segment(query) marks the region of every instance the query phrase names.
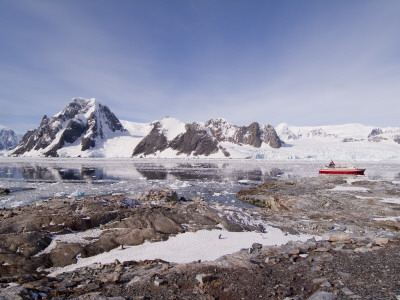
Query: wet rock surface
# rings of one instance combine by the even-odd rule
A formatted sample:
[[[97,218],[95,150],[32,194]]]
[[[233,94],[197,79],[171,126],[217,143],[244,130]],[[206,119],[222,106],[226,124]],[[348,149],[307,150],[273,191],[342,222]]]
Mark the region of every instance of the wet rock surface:
[[[151,191],[139,198],[134,199],[126,194],[98,197],[58,198],[10,210],[1,210],[0,225],[0,270],[1,298],[13,295],[14,299],[251,299],[400,299],[400,268],[399,209],[400,187],[397,183],[354,180],[345,180],[341,177],[319,177],[315,178],[268,182],[260,186],[239,191],[238,198],[261,206],[247,209],[220,206],[202,201],[186,201],[171,190]],[[262,220],[290,234],[305,233],[321,237],[303,242],[292,242],[278,246],[265,246],[255,243],[248,248],[210,262],[195,262],[184,264],[169,263],[161,260],[116,262],[109,264],[96,264],[52,277],[47,276],[47,268],[67,265],[75,262],[78,255],[86,257],[119,247],[142,244],[145,240],[160,241],[178,233],[203,229],[217,229],[221,226],[230,231],[258,231],[262,232],[263,228],[247,222],[249,218]],[[57,242],[52,248],[55,237],[74,232],[88,232],[93,229],[99,229],[98,235],[87,237],[78,243]]]

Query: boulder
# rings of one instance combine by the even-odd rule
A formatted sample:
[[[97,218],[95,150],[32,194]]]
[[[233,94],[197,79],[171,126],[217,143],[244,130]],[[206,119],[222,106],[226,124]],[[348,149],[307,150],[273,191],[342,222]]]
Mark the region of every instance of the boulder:
[[[333,300],[337,298],[336,294],[328,292],[322,291],[318,291],[314,293],[306,300]]]
[[[63,243],[57,243],[56,247],[50,252],[49,257],[53,267],[63,267],[77,262],[77,256],[83,252],[83,246],[77,243],[67,243],[61,242]]]
[[[183,232],[183,229],[179,225],[169,218],[165,216],[161,215],[156,217],[155,216],[153,223],[154,228],[159,232],[167,234],[175,234]]]
[[[171,189],[167,188],[159,190],[150,190],[145,196],[141,197],[139,201],[142,202],[170,202],[174,201],[176,202],[178,201],[178,197],[176,192]]]
[[[377,237],[373,239],[373,243],[375,243],[377,245],[382,247],[387,245],[389,241],[389,239],[387,238],[381,237]]]
[[[350,238],[349,234],[343,232],[337,231],[335,232],[331,232],[329,235],[329,241],[332,242],[346,241],[350,240]]]

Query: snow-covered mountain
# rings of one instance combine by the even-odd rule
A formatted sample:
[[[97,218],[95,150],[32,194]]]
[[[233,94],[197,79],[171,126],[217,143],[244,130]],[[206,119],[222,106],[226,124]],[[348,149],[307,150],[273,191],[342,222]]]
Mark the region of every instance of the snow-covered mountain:
[[[0,126],[0,152],[5,152],[14,148],[19,142],[21,138],[21,136],[10,129],[2,126]]]
[[[158,157],[166,158],[175,157],[203,157],[222,158],[231,156],[231,152],[237,153],[231,157],[243,158],[251,156],[251,149],[276,148],[281,147],[281,142],[274,129],[271,125],[260,125],[254,122],[249,126],[239,126],[233,125],[222,119],[209,120],[206,124],[200,122],[184,123],[174,118],[166,117],[159,121],[144,124],[126,121],[121,121],[105,106],[94,99],[75,98],[61,112],[50,118],[44,116],[38,128],[27,132],[17,147],[11,152],[10,156],[36,156],[69,157]]]
[[[199,122],[196,122],[185,124],[173,118],[168,117],[152,123],[153,128],[149,133],[137,146],[134,150],[132,156],[140,156],[155,155],[163,157],[184,155],[187,156],[209,156],[214,154],[218,154],[219,150],[223,151],[222,147],[219,147],[219,143],[210,130],[203,124]],[[227,153],[225,156],[229,156]]]
[[[50,118],[45,115],[42,120],[40,125],[37,129],[29,131],[24,135],[20,143],[11,153],[11,155],[56,156],[60,155],[60,150],[67,146],[73,145],[79,147],[82,152],[99,147],[101,143],[112,137],[128,134],[127,130],[124,128],[116,116],[110,111],[108,107],[103,105],[94,99],[75,98],[61,112]]]
[[[153,127],[151,131],[138,145],[134,150],[132,156],[140,156],[155,155],[163,157],[172,155],[177,156],[183,155],[187,156],[230,157],[232,153],[226,148],[241,148],[245,145],[255,148],[267,147],[280,148],[281,142],[274,129],[271,125],[260,126],[258,123],[253,123],[249,126],[239,126],[231,124],[223,119],[212,119],[205,123],[195,122],[186,124],[172,118],[164,118],[163,120],[152,123]]]
[[[116,157],[183,158],[194,157],[217,158],[241,158],[279,160],[306,159],[315,160],[328,160],[333,159],[339,162],[359,160],[400,160],[400,128],[379,128],[358,124],[306,127],[293,126],[283,123],[274,128],[270,125],[261,125],[255,122],[247,126],[238,126],[230,123],[223,119],[213,119],[203,123],[199,122],[185,123],[173,118],[167,117],[151,123],[138,123],[127,121],[121,121],[105,106],[94,99],[75,98],[71,101],[64,110],[50,118],[44,116],[39,127],[26,133],[17,147],[9,153],[13,156],[105,157],[109,158]]]
[[[372,126],[366,126],[359,124],[329,125],[325,126],[304,127],[294,126],[283,123],[276,126],[276,132],[284,144],[279,153],[270,153],[269,157],[277,159],[307,159],[326,160],[335,159],[343,161],[366,160],[383,160],[400,159],[400,128],[379,128]]]
[[[371,126],[365,126],[361,124],[330,125],[324,126],[305,127],[292,126],[285,123],[277,125],[276,130],[280,138],[285,142],[290,143],[294,140],[305,139],[327,139],[327,138],[343,142],[355,142],[359,141],[382,142],[380,141],[394,142],[400,144],[400,128],[389,127],[387,128],[379,128]]]

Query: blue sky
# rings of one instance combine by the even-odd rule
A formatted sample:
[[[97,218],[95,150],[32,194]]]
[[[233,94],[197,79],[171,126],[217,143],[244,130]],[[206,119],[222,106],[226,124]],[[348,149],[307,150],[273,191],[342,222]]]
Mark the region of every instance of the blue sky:
[[[150,122],[168,115],[185,122],[206,121],[211,118],[222,117],[235,124],[246,125],[254,121],[276,125],[283,122],[298,126],[358,123],[383,127],[399,126],[400,98],[400,1],[394,0],[363,1],[247,0],[108,0],[48,0],[0,0],[0,123],[21,133],[38,126],[44,114],[51,116],[60,111],[75,97],[95,98],[109,107],[120,119],[141,122]]]

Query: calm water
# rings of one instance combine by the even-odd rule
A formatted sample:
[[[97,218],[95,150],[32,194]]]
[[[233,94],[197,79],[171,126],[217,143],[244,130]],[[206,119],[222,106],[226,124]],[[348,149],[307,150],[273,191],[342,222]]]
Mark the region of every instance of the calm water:
[[[207,201],[212,201],[242,206],[247,206],[235,198],[235,194],[242,188],[263,183],[267,180],[318,176],[318,169],[324,162],[287,161],[281,162],[276,162],[264,160],[186,160],[177,159],[163,160],[117,159],[39,159],[17,158],[0,158],[0,187],[7,188],[15,191],[8,196],[0,196],[0,206],[16,206],[60,195],[70,195],[78,190],[87,195],[97,195],[115,193],[125,193],[138,196],[148,190],[168,187],[177,191],[179,196],[189,198],[196,196],[202,196]],[[363,163],[356,165],[367,169],[365,178],[372,180],[383,180],[400,181],[400,162],[374,163]]]

